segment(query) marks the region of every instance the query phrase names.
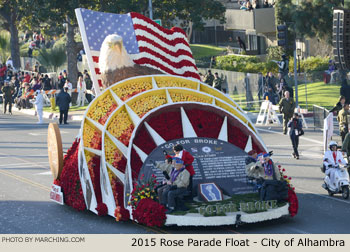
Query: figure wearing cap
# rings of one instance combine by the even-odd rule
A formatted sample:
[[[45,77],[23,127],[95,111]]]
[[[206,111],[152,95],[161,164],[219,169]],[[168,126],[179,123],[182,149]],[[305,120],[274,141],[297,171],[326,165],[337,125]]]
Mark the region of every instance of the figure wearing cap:
[[[176,205],[176,198],[187,193],[187,188],[189,184],[190,174],[186,169],[184,163],[182,159],[177,157],[173,157],[172,166],[158,164],[155,166],[162,170],[167,172],[169,175],[169,179],[166,184],[167,185],[158,189],[158,195],[160,203],[168,207],[168,211],[165,213],[169,214],[175,211]]]
[[[270,157],[272,155],[269,153],[261,153],[257,155],[256,151],[253,150],[248,153],[250,159],[246,158],[246,168],[247,176],[256,179],[262,178],[266,180],[270,179],[270,180],[274,178],[273,173],[275,173],[276,179],[280,180],[281,176],[279,171]]]

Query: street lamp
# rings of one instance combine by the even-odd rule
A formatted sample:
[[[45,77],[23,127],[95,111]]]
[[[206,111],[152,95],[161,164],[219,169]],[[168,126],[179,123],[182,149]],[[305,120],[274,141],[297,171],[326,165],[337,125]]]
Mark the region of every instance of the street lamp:
[[[298,73],[300,76],[300,64],[301,50],[299,47],[297,50],[298,64]]]

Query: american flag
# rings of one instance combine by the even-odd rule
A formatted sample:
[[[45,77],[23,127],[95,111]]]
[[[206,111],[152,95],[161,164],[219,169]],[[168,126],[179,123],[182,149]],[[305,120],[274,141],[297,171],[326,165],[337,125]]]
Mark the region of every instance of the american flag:
[[[181,28],[175,27],[169,30],[162,27],[150,19],[138,13],[116,14],[100,12],[80,8],[75,10],[82,37],[83,42],[94,85],[101,85],[100,71],[98,65],[100,48],[106,36],[113,34],[117,34],[123,38],[123,44],[126,50],[136,64],[138,64],[154,68],[168,74],[177,75],[196,79],[200,79],[185,33]]]

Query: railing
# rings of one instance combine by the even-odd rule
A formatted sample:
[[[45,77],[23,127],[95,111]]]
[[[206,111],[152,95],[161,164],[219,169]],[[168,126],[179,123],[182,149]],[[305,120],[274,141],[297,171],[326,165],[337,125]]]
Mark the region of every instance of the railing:
[[[324,126],[324,119],[328,116],[329,112],[330,111],[322,107],[315,105],[313,105],[313,113],[314,127],[317,128],[321,128],[321,130]]]

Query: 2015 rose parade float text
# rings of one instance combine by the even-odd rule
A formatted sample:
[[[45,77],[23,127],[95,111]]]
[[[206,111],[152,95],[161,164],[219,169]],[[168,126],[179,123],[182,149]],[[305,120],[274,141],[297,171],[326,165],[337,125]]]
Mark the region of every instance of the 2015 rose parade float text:
[[[180,76],[168,75],[164,71],[163,75],[143,75],[124,79],[106,88],[89,104],[82,121],[80,134],[65,157],[62,173],[54,179],[56,192],[61,187],[65,204],[69,205],[78,210],[89,210],[99,215],[111,215],[118,221],[132,220],[148,226],[179,225],[208,226],[250,223],[274,219],[287,215],[294,216],[298,210],[298,203],[294,188],[290,183],[291,179],[280,166],[275,171],[285,186],[286,193],[284,199],[262,199],[256,183],[247,177],[246,166],[247,153],[252,150],[258,153],[269,153],[254,126],[242,110],[230,97],[200,81]],[[175,208],[160,201],[159,187],[165,180],[164,170],[159,169],[160,165],[170,167],[168,184],[174,183],[189,170],[190,186],[184,187],[183,193],[184,197],[175,197]],[[173,165],[184,163],[184,167],[179,166],[180,171],[163,161],[167,158],[176,156]],[[176,154],[173,149],[180,144],[184,150]],[[107,35],[105,40],[109,41],[118,35]],[[83,34],[84,48],[90,44]],[[165,29],[150,21],[148,21],[158,29]],[[273,161],[267,161],[266,173]],[[181,189],[181,183],[169,191]],[[192,157],[191,162],[186,164],[188,157]],[[119,46],[123,47],[123,42],[116,42]]]

